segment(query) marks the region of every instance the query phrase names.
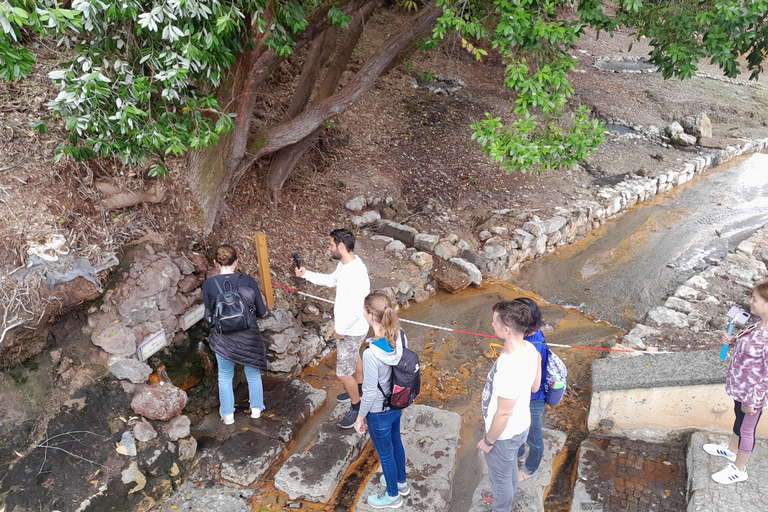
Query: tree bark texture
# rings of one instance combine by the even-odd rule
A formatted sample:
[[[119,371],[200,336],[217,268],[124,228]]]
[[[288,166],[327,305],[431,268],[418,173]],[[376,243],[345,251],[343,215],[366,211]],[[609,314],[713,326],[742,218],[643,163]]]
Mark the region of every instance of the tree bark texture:
[[[404,27],[384,45],[378,51],[343,89],[318,104],[307,109],[293,120],[281,123],[273,128],[258,132],[249,139],[248,146],[252,162],[287,146],[298,142],[310,134],[326,120],[340,114],[353,105],[374,85],[375,81],[402,49],[406,48],[411,40],[424,34],[432,28],[442,10],[434,5],[430,5],[414,18],[411,24]]]
[[[337,88],[342,75],[363,32],[365,23],[378,5],[379,1],[372,1],[357,12],[347,31],[343,32],[341,42],[334,58],[322,81],[313,104],[317,104],[331,96]],[[309,135],[300,141],[275,152],[267,177],[267,183],[275,203],[279,202],[280,192],[286,180],[303,154],[316,141],[322,128],[318,127]],[[318,59],[310,76],[314,76],[313,84],[317,79],[320,70],[328,56],[324,59]],[[300,111],[289,109],[291,118],[295,117]],[[308,102],[312,89],[308,91],[302,90]],[[332,48],[333,44],[326,44],[326,48]],[[308,55],[307,64],[311,62]],[[305,100],[302,109],[307,104]]]
[[[262,43],[268,34],[257,34],[254,38],[255,48],[238,56],[228,79],[221,84],[217,92],[220,104],[225,111],[236,114],[234,131],[221,136],[217,144],[199,151],[190,152],[188,179],[198,208],[195,213],[195,217],[206,235],[210,233],[214,223],[224,204],[224,200],[230,189],[235,170],[245,154],[252,119],[259,87],[284,59],[265,47]],[[301,49],[330,27],[327,17],[329,6],[316,14],[309,22],[307,29],[295,39],[296,44],[294,51]],[[342,9],[346,12],[354,12],[366,0],[350,0]],[[268,19],[273,17],[273,13],[268,11],[263,14]]]

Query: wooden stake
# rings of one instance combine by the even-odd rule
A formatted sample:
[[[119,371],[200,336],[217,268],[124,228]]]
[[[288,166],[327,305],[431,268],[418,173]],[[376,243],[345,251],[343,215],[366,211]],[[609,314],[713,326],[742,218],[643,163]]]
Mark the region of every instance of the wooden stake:
[[[257,258],[259,269],[260,281],[261,289],[264,294],[266,302],[266,306],[269,308],[274,307],[274,297],[269,264],[266,237],[266,233],[260,232],[255,234],[255,239]]]

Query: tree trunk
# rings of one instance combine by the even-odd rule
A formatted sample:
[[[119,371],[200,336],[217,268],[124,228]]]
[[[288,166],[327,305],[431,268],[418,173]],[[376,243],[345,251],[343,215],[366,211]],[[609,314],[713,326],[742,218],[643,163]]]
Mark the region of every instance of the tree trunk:
[[[188,179],[197,207],[195,217],[206,235],[210,232],[217,217],[223,206],[225,197],[230,189],[235,170],[245,154],[258,88],[284,59],[265,47],[262,43],[268,34],[262,34],[254,42],[255,48],[238,56],[230,80],[220,86],[218,91],[219,103],[225,111],[236,114],[234,131],[220,137],[217,145],[198,151],[190,151],[189,160]],[[329,6],[315,15],[304,32],[293,40],[297,43],[293,51],[298,51],[330,27],[327,17]],[[355,12],[366,0],[351,0],[342,8],[346,12]],[[270,12],[263,14],[268,18],[272,16]]]
[[[315,105],[331,96],[336,89],[343,73],[362,34],[365,23],[379,3],[378,1],[372,1],[356,14],[354,19],[348,30],[343,34],[344,38],[331,65],[326,73],[314,102]],[[267,184],[270,189],[274,203],[279,203],[280,193],[285,181],[301,157],[316,140],[319,135],[321,128],[316,128],[311,134],[295,144],[286,147],[280,150],[274,155],[267,178]],[[325,60],[324,59],[315,66],[314,83]],[[290,110],[291,117],[295,117],[300,110]],[[304,91],[308,100],[312,90]],[[328,49],[332,47],[331,43],[327,45]],[[302,109],[307,104],[305,100]]]
[[[377,53],[356,75],[349,84],[340,91],[316,105],[309,108],[293,120],[281,123],[273,128],[256,133],[249,138],[248,147],[250,155],[249,162],[275,152],[285,147],[296,143],[309,135],[326,120],[342,113],[360,99],[374,84],[379,75],[384,71],[392,60],[413,40],[430,30],[443,9],[430,5],[414,18],[413,22],[399,31],[392,39],[379,49]]]

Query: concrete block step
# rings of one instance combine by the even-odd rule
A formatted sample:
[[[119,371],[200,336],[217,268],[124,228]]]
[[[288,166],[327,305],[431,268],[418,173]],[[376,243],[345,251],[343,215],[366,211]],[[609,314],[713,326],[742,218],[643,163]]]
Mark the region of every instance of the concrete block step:
[[[712,480],[711,475],[721,470],[730,462],[726,458],[710,456],[701,448],[708,443],[728,443],[729,434],[715,434],[703,431],[692,433],[688,447],[687,465],[688,469],[688,503],[687,512],[727,512],[764,511],[768,510],[768,449],[768,440],[758,439],[753,452],[747,463],[748,480],[730,485],[718,484]]]
[[[567,435],[559,431],[547,429],[543,429],[544,447],[544,454],[538,471],[530,478],[518,485],[511,511],[520,512],[544,512],[544,493],[552,481],[553,474],[552,467],[554,459],[561,451],[565,445]],[[481,498],[483,491],[490,491],[491,489],[488,477],[488,469],[483,454],[478,452],[483,468],[483,477],[473,495],[472,504],[469,512],[484,512],[492,507]]]
[[[403,410],[401,422],[401,435],[405,449],[407,478],[411,491],[404,499],[403,510],[411,510],[423,512],[444,512],[451,509],[451,489],[458,446],[461,418],[459,414],[423,405],[414,404]],[[366,500],[367,496],[384,492],[384,487],[378,482],[382,473],[380,466],[367,484],[356,507],[358,512],[370,512],[377,510],[369,506]]]
[[[359,435],[352,429],[342,429],[337,425],[350,408],[349,404],[338,404],[334,410],[328,423],[320,426],[316,440],[305,453],[291,455],[285,462],[275,476],[275,487],[289,496],[291,500],[300,499],[312,502],[327,503],[333,496],[350,464],[358,458],[368,440],[368,434]]]

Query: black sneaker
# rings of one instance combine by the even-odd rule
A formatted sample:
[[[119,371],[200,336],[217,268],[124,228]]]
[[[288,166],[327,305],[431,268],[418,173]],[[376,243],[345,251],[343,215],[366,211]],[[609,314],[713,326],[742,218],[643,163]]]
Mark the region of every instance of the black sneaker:
[[[337,402],[342,403],[347,403],[351,402],[351,399],[348,393],[344,392],[344,393],[337,395],[336,400],[337,398]]]
[[[338,425],[340,428],[346,429],[353,428],[355,424],[358,414],[358,410],[354,409],[350,409],[346,415]]]

